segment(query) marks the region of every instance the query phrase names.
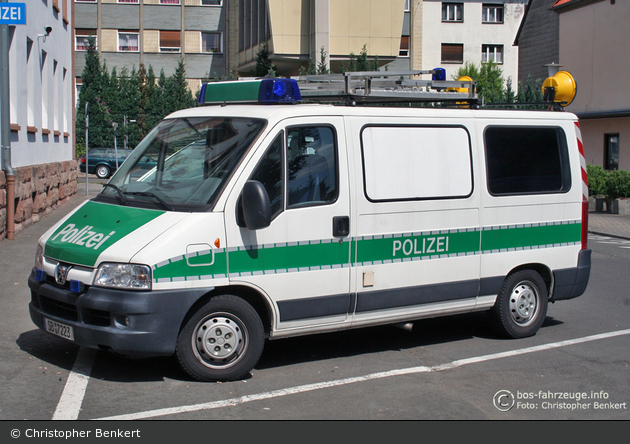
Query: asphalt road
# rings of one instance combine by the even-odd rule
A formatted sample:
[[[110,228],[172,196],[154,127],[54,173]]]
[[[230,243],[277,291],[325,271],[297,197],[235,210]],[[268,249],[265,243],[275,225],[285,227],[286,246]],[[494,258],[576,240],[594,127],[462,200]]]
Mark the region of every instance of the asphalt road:
[[[3,388],[0,403],[0,420],[102,420],[106,419],[211,420],[630,420],[630,253],[630,241],[592,236],[588,244],[593,250],[593,267],[587,293],[579,298],[550,305],[547,320],[535,337],[518,340],[502,340],[489,328],[483,313],[417,321],[411,332],[388,326],[267,342],[263,357],[248,379],[229,383],[202,383],[191,380],[180,369],[173,358],[132,359],[91,351],[49,336],[34,327],[28,313],[29,291],[26,283],[33,261],[37,237],[60,216],[54,214],[21,232],[17,241],[0,241],[0,299],[3,308],[0,312],[0,380]]]

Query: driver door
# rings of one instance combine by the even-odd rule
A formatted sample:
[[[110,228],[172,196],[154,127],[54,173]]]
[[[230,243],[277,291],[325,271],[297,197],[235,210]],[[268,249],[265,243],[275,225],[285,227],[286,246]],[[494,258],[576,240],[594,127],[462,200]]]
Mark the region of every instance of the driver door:
[[[274,309],[274,329],[299,329],[348,321],[348,313],[351,309],[350,282],[350,253],[348,171],[344,146],[345,136],[342,118],[310,118],[291,119],[276,128],[265,141],[253,166],[235,189],[226,206],[229,277],[232,284],[242,284],[257,288],[267,296]],[[238,215],[240,193],[246,180],[258,180],[265,186],[271,202],[272,220],[268,227],[253,231],[239,225]]]

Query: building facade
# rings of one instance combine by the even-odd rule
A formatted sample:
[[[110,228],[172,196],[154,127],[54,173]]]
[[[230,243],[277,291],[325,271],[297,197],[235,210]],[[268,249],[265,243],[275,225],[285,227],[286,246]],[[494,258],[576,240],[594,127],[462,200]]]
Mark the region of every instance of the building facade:
[[[515,90],[517,85],[518,73],[519,50],[513,43],[523,16],[527,0],[454,0],[450,1],[430,0],[412,0],[411,14],[416,23],[412,28],[412,41],[413,55],[412,66],[416,69],[431,69],[437,67],[445,68],[447,78],[451,78],[468,62],[478,66],[483,62],[494,61],[502,69],[504,79],[511,78]],[[419,19],[414,9],[421,11],[421,26],[417,23]],[[418,32],[419,27],[422,36],[418,43],[414,32]]]
[[[630,2],[619,0],[556,0],[553,10],[559,15],[559,42],[560,66],[575,77],[578,88],[576,98],[566,109],[577,114],[580,121],[587,163],[601,166],[609,170],[619,169],[630,170],[630,97],[624,75],[630,68],[630,48],[624,43],[630,41],[630,29],[627,25],[630,21]]]
[[[542,82],[547,78],[549,73],[546,65],[559,63],[559,15],[551,9],[556,0],[529,0],[514,43],[519,49],[518,80],[525,83],[530,79],[534,82],[538,81]]]
[[[384,64],[395,60],[399,54],[406,0],[239,0],[237,13],[238,19],[237,39],[238,43],[238,71],[244,75],[254,70],[259,51],[266,43],[270,61],[277,66],[279,74],[287,76],[299,74],[300,68],[307,66],[310,59],[319,62],[321,48],[326,53],[328,66],[337,73],[343,61],[348,61],[351,53],[359,55],[364,47],[371,57],[377,56],[380,63]]]
[[[194,95],[200,87],[202,79],[228,77],[225,38],[228,23],[226,0],[73,0],[75,4],[75,52],[77,85],[81,83],[80,78],[85,62],[85,54],[89,37],[93,37],[101,57],[109,69],[116,67],[118,72],[124,67],[131,70],[143,64],[147,70],[151,65],[158,76],[163,68],[167,77],[175,71],[180,59],[184,59],[189,86]]]
[[[51,211],[76,193],[77,168],[74,159],[74,104],[72,26],[73,18],[73,0],[25,1],[25,24],[8,25],[9,49],[8,53],[10,134],[9,162],[3,162],[0,174],[0,238],[12,239],[13,235]]]

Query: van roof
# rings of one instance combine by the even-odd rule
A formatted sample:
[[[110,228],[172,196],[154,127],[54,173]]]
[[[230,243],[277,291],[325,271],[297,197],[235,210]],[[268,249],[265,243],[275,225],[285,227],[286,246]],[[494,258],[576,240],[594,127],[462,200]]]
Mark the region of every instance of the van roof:
[[[281,120],[285,118],[303,116],[356,116],[389,117],[474,118],[495,119],[525,119],[554,121],[565,120],[577,120],[577,116],[573,113],[542,110],[508,110],[486,109],[470,109],[426,107],[366,106],[357,106],[318,104],[309,104],[274,105],[236,104],[200,106],[174,112],[165,118],[205,117],[203,116],[247,117],[271,120]]]

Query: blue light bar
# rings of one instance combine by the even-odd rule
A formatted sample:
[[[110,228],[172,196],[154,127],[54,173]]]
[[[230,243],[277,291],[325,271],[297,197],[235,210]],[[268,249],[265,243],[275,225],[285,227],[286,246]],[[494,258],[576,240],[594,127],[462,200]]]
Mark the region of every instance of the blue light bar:
[[[200,104],[227,103],[251,103],[268,104],[291,103],[301,101],[301,94],[296,80],[292,79],[264,79],[252,81],[235,81],[208,83],[202,85],[198,101]]]
[[[446,70],[443,68],[436,68],[433,70],[432,79],[434,81],[445,81],[446,79]]]

